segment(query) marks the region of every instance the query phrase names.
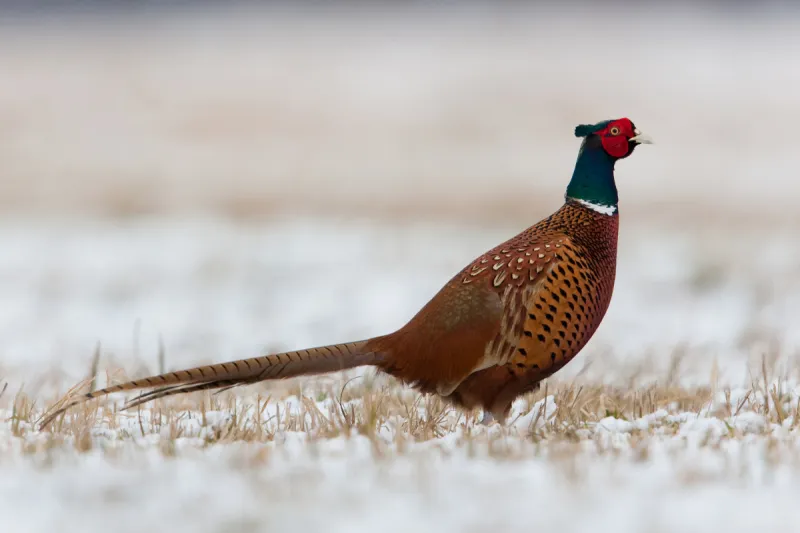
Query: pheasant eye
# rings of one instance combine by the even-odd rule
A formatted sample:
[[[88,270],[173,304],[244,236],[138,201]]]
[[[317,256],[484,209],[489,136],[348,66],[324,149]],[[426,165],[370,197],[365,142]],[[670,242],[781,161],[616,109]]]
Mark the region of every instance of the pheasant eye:
[[[619,135],[620,133],[620,128],[616,126],[613,126],[610,130],[610,134],[613,136]]]

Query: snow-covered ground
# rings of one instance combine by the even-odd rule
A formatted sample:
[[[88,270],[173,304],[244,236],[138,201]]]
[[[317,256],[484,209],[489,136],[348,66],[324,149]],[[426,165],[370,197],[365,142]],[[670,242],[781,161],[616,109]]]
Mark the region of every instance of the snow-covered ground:
[[[566,406],[549,404],[542,418],[520,401],[522,418],[506,429],[475,427],[475,420],[450,412],[436,434],[410,433],[408,415],[388,416],[374,436],[319,435],[269,418],[258,437],[211,438],[195,417],[154,426],[118,416],[95,420],[88,447],[75,423],[52,438],[35,430],[11,404],[21,386],[36,403],[34,415],[59,391],[86,377],[97,342],[101,345],[100,370],[120,367],[130,374],[157,370],[159,336],[163,341],[167,369],[243,357],[274,350],[362,338],[398,327],[463,264],[489,246],[519,230],[515,227],[420,223],[408,225],[339,219],[284,218],[262,223],[185,217],[118,220],[5,218],[0,226],[0,327],[3,373],[9,385],[0,403],[0,530],[21,532],[168,529],[176,531],[480,531],[528,531],[531,527],[572,531],[749,531],[754,525],[773,530],[800,520],[794,501],[798,495],[797,376],[791,361],[800,341],[791,321],[800,311],[800,257],[791,231],[728,230],[683,222],[670,229],[651,224],[623,225],[617,291],[606,320],[586,350],[558,376],[551,386],[608,384],[645,398],[648,386],[673,387],[674,402],[664,398],[641,414],[595,398],[579,422],[553,419]],[[762,356],[767,354],[769,385],[781,378],[782,411],[767,411],[748,390],[761,383]],[[299,403],[283,386],[256,389],[273,396],[266,413],[292,412]],[[716,402],[681,405],[681,395],[698,395],[694,386],[717,387]],[[759,243],[758,265],[742,256],[742,242]],[[730,414],[717,408],[727,387],[732,388]],[[238,404],[251,409],[259,400],[245,388]],[[208,415],[208,425],[229,419],[235,408]],[[334,395],[345,383],[336,376],[321,387]],[[310,401],[320,401],[314,380],[301,389]],[[413,395],[403,400],[428,417]],[[533,420],[540,433],[527,436]]]
[[[0,425],[0,524],[4,531],[127,531],[157,530],[207,532],[260,531],[497,531],[528,532],[531,528],[570,531],[652,532],[786,530],[800,519],[795,501],[800,489],[800,443],[796,424],[798,388],[783,393],[780,408],[795,414],[778,423],[763,414],[763,405],[756,397],[741,410],[745,390],[734,390],[730,399],[720,392],[702,410],[685,412],[669,405],[628,421],[611,415],[573,428],[557,414],[569,405],[557,405],[551,396],[526,409],[506,428],[477,426],[451,413],[441,424],[442,433],[410,442],[402,415],[382,420],[375,434],[342,433],[327,437],[282,426],[280,420],[310,418],[294,397],[270,404],[263,419],[282,411],[284,418],[257,423],[251,411],[210,411],[154,428],[149,411],[138,417],[116,419],[111,430],[99,422],[84,438],[53,443],[48,435],[29,430],[27,423]],[[215,441],[214,432],[229,423],[233,412],[239,414],[238,427],[256,428],[256,438]],[[316,401],[316,408],[333,418],[329,403]],[[80,442],[81,454],[74,451],[73,442]],[[729,404],[733,415],[723,414]]]

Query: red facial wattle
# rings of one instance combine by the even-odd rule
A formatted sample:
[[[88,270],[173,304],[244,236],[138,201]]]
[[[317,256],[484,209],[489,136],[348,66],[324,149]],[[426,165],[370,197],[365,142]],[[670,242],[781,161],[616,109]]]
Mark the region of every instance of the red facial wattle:
[[[617,158],[621,158],[628,154],[629,148],[628,139],[634,136],[634,128],[632,123],[627,119],[621,119],[611,123],[604,129],[596,134],[601,138],[602,146],[609,155]]]

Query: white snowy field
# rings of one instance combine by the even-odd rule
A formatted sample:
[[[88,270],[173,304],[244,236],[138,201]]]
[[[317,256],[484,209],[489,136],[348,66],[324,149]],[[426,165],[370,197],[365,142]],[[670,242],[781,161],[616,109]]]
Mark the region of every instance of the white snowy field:
[[[301,408],[293,396],[264,410],[263,421],[236,409],[240,434],[228,439],[220,428],[228,427],[233,410],[213,411],[155,425],[148,413],[82,428],[75,439],[30,432],[24,421],[17,427],[0,426],[3,450],[0,483],[0,523],[6,531],[139,531],[143,530],[213,532],[252,531],[497,531],[561,530],[569,531],[653,532],[787,530],[800,518],[796,502],[800,480],[796,416],[770,422],[757,398],[745,403],[735,395],[730,399],[719,393],[700,412],[661,408],[630,421],[607,416],[577,429],[557,414],[570,405],[557,405],[552,396],[529,407],[508,428],[478,426],[451,413],[430,424],[441,433],[409,435],[408,426],[426,427],[427,421],[410,422],[400,414],[381,419],[374,433],[340,432],[331,436],[296,430],[303,419],[310,427],[338,416],[331,402],[311,402]],[[346,412],[356,412],[356,426],[366,414],[358,399],[342,404]],[[783,396],[787,406],[798,402],[797,390]],[[712,416],[712,409],[724,413],[728,404],[736,414]]]
[[[160,335],[167,369],[250,356],[258,353],[362,338],[398,328],[462,265],[494,243],[516,232],[519,227],[433,223],[401,224],[366,220],[283,218],[247,223],[218,218],[58,219],[7,217],[0,224],[0,326],[2,375],[9,384],[0,401],[0,530],[21,532],[167,529],[175,531],[435,531],[544,530],[637,532],[778,530],[800,519],[794,500],[800,495],[797,413],[800,388],[794,356],[800,341],[792,322],[800,311],[800,258],[791,229],[729,228],[683,221],[671,225],[623,222],[617,288],[608,316],[588,347],[549,384],[547,409],[541,410],[544,390],[519,402],[508,428],[478,426],[476,413],[457,413],[379,379],[379,392],[339,376],[241,389],[235,404],[222,400],[203,418],[195,401],[180,400],[132,415],[77,410],[51,432],[39,432],[33,422],[55,395],[87,376],[98,341],[102,349],[98,368],[136,375],[157,370]],[[759,264],[743,259],[742,242],[758,243]]]

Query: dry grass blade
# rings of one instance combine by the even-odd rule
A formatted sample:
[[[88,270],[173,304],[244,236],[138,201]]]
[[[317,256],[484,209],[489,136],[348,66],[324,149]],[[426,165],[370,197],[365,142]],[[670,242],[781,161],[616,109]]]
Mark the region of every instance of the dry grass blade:
[[[78,393],[78,391],[90,384],[94,378],[89,378],[76,384],[64,395],[45,411],[37,422],[43,430],[47,426],[57,417],[64,414],[68,408],[72,407],[80,403],[84,400],[84,396]]]
[[[98,341],[92,359],[89,373],[87,379],[91,380],[90,381],[90,387],[89,392],[94,392],[96,389],[96,378],[98,371],[99,367],[99,363],[101,355],[101,345]]]
[[[163,339],[163,337],[159,332],[158,339],[158,374],[162,374],[166,373],[166,351]]]

